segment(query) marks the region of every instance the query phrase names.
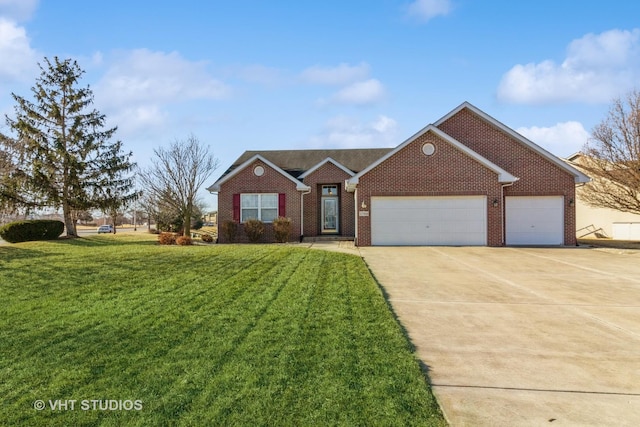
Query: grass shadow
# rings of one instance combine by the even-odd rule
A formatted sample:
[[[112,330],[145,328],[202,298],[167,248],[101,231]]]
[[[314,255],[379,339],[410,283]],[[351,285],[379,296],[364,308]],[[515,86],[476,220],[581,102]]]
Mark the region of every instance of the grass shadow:
[[[33,258],[38,257],[48,256],[47,253],[29,248],[22,247],[18,246],[14,246],[10,244],[0,246],[0,265],[5,261],[17,259]]]
[[[392,304],[388,293],[384,287],[379,281],[367,263],[363,260],[369,272],[383,296],[386,306],[391,313],[396,323],[400,329],[409,346],[409,349],[414,356],[418,363],[422,372],[424,378],[429,386],[432,384],[429,376],[430,368],[417,354],[417,349],[410,336],[406,328],[401,321]]]
[[[118,236],[102,237],[104,236],[91,236],[89,237],[82,237],[70,238],[62,237],[56,240],[46,241],[49,243],[79,247],[106,246],[117,246],[140,245],[152,246],[157,244],[157,240],[133,238],[129,236],[125,236],[121,238]]]

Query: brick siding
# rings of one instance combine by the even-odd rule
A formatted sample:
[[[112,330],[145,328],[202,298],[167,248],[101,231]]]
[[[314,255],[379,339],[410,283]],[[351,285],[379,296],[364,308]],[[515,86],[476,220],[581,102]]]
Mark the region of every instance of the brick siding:
[[[300,193],[296,188],[296,184],[286,177],[260,160],[256,160],[233,177],[222,184],[218,196],[219,226],[219,243],[226,243],[222,227],[223,223],[228,220],[233,221],[233,195],[240,193],[284,193],[286,202],[285,210],[286,216],[292,220],[292,228],[291,241],[298,241],[300,237]],[[265,229],[264,242],[275,242],[272,224],[267,223]],[[248,242],[242,224],[238,227],[237,242]],[[265,171],[263,175],[259,177],[253,173],[255,166],[262,166]]]
[[[404,147],[392,156],[361,177],[358,186],[358,207],[364,202],[370,210],[372,196],[443,196],[484,195],[487,199],[487,243],[491,246],[500,246],[502,241],[502,232],[500,212],[502,205],[493,208],[493,200],[500,200],[501,186],[498,182],[497,174],[453,146],[432,132],[427,132]],[[371,246],[371,216],[358,216],[358,246]],[[429,157],[422,152],[422,146],[426,143],[432,143],[436,148],[435,153]]]
[[[575,228],[576,224],[575,213],[575,205],[570,207],[569,200],[575,200],[575,185],[574,176],[535,151],[519,142],[509,135],[484,120],[468,109],[463,109],[438,126],[438,128],[520,179],[512,186],[505,188],[505,196],[564,196],[565,203],[564,208],[565,215],[564,222],[564,245],[576,245]]]
[[[320,235],[320,201],[322,185],[336,184],[339,190],[340,216],[340,235],[351,236],[355,234],[357,221],[357,245],[366,246],[371,244],[371,217],[357,215],[363,201],[370,210],[372,196],[429,196],[484,195],[487,201],[487,245],[500,246],[504,241],[504,209],[503,190],[496,173],[431,132],[426,132],[360,178],[357,190],[358,206],[356,211],[354,194],[345,190],[344,181],[350,177],[345,171],[328,162],[304,178],[304,183],[311,188],[311,193],[304,196],[304,236]],[[575,199],[575,185],[573,175],[469,110],[464,108],[438,126],[441,130],[513,175],[520,179],[512,185],[504,188],[504,196],[563,196],[565,201],[564,212],[564,245],[575,245],[575,207],[568,202]],[[218,196],[220,226],[227,220],[233,220],[233,193],[286,193],[286,216],[292,219],[292,241],[299,240],[301,231],[300,210],[301,195],[294,182],[262,162],[257,160],[222,184]],[[422,146],[429,141],[437,147],[434,155],[428,156],[422,152]],[[274,241],[272,227],[267,223],[264,241]],[[266,172],[259,178],[252,171],[259,165],[263,166]],[[240,225],[238,241],[247,241]],[[220,232],[220,242],[224,242],[224,236]],[[498,202],[498,207],[493,206],[494,200]]]

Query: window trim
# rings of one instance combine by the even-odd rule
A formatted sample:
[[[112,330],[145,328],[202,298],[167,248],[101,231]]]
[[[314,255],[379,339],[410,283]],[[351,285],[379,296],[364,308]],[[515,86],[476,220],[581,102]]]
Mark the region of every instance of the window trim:
[[[280,213],[280,200],[279,193],[240,193],[240,204],[239,208],[240,212],[240,223],[244,223],[249,218],[245,219],[243,213],[245,209],[248,210],[250,209],[258,211],[258,215],[257,219],[266,223],[272,223],[276,219],[277,219]],[[258,206],[245,207],[243,203],[244,196],[258,196]],[[262,213],[263,209],[268,210],[276,209],[276,214],[274,220],[264,221],[262,218]],[[270,196],[275,197],[275,207],[267,207],[263,208],[262,204],[262,200],[263,196]]]

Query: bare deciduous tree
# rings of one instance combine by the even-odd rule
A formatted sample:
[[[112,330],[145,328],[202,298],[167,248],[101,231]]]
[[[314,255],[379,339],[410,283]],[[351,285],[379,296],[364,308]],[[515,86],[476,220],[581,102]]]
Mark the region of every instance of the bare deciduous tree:
[[[607,117],[593,129],[592,136],[584,148],[586,158],[581,165],[593,179],[580,194],[588,204],[595,207],[603,207],[625,212],[640,214],[640,201],[639,197],[640,183],[640,92],[634,90],[625,97],[614,100]]]
[[[209,148],[201,144],[195,136],[191,135],[184,141],[177,140],[172,143],[168,149],[160,148],[154,150],[155,156],[152,160],[152,165],[141,172],[140,177],[145,193],[156,200],[156,205],[171,207],[180,214],[183,219],[183,235],[190,236],[192,215],[197,201],[197,193],[199,189],[215,170],[218,166],[218,160],[210,153]]]

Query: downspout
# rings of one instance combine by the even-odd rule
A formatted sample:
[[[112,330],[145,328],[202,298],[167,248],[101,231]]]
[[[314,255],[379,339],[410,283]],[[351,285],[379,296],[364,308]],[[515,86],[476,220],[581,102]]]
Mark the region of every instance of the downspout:
[[[301,196],[300,217],[300,236],[299,240],[301,243],[304,237],[304,201],[303,203],[304,198],[303,196],[311,193],[311,188],[308,188],[310,189],[302,192],[301,191]]]
[[[504,192],[505,187],[514,185],[514,181],[509,183],[501,185],[501,242],[502,246],[506,246],[505,231],[505,224],[506,206]]]
[[[357,186],[354,191],[354,201],[355,207],[354,211],[355,219],[354,223],[355,221],[354,227],[355,225],[354,236],[354,245],[358,247],[358,226],[359,216],[358,197],[358,193]]]
[[[216,218],[216,228],[217,230],[216,235],[217,235],[215,243],[217,244],[219,243],[220,229],[220,225],[218,220],[217,218],[219,217],[217,214]],[[217,207],[218,214],[219,212],[219,207],[218,203],[219,199],[219,191],[213,191],[209,189],[207,189],[211,195],[215,194],[218,199],[216,203]],[[147,223],[150,230],[150,224],[151,222],[148,214]]]

